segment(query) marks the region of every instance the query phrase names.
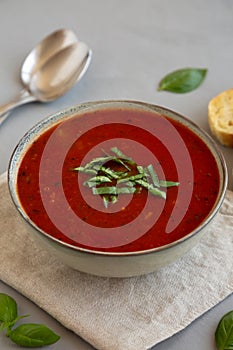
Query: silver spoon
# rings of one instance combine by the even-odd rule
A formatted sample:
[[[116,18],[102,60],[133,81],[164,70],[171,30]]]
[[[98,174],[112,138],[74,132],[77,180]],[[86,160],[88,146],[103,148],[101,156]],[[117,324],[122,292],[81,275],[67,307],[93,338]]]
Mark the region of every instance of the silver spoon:
[[[1,106],[0,109],[0,125],[8,116],[10,110],[17,106],[24,103],[31,102],[29,94],[29,86],[30,80],[32,76],[48,59],[61,50],[66,47],[78,41],[78,39],[72,30],[64,29],[60,29],[55,31],[46,37],[29,53],[24,62],[21,69],[21,80],[24,86],[24,88],[16,98],[11,102]]]
[[[44,102],[52,101],[66,93],[85,73],[90,63],[92,55],[92,52],[85,43],[78,41],[78,40],[73,32],[66,30],[61,30],[53,33],[47,37],[28,55],[23,64],[21,70],[21,80],[24,86],[19,95],[11,102],[1,106],[0,109],[0,126],[9,115],[9,112],[16,107],[26,103],[37,101]]]

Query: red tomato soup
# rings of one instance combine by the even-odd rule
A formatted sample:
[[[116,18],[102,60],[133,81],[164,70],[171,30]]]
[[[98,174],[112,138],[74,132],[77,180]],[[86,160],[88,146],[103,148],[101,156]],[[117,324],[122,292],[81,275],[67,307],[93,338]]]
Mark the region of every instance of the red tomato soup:
[[[181,123],[150,111],[140,111],[132,109],[114,109],[108,108],[75,115],[53,126],[40,135],[27,150],[20,164],[18,175],[18,194],[24,210],[33,222],[41,229],[51,236],[63,242],[86,249],[113,252],[130,252],[146,250],[165,245],[180,239],[198,227],[205,219],[215,204],[219,189],[219,176],[215,158],[200,137]],[[138,182],[122,181],[121,187],[135,187],[135,192],[130,194],[124,192],[112,197],[106,205],[101,194],[93,194],[93,187],[85,185],[91,177],[107,175],[98,170],[98,174],[74,170],[77,166],[83,168],[98,157],[109,157],[115,147],[132,160],[125,169],[128,177],[137,175],[140,179],[140,169],[145,169],[148,165],[152,166],[160,182],[159,189],[166,193],[166,198],[154,194]],[[122,155],[117,158],[117,170],[120,175],[123,166],[119,160],[125,160]],[[169,187],[161,187],[162,181],[171,181],[179,184]],[[104,183],[104,187],[111,187],[117,180],[113,178],[111,184]],[[106,170],[111,168],[111,160],[104,164]],[[142,180],[148,181],[148,173]],[[96,188],[101,187],[99,183],[96,183]],[[110,195],[104,196],[109,200]]]

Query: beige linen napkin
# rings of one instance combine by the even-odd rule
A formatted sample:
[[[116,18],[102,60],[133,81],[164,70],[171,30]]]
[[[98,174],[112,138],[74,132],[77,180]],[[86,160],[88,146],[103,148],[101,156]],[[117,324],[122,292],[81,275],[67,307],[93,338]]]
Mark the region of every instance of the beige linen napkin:
[[[74,331],[98,349],[115,350],[144,350],[171,336],[188,325],[195,319],[229,295],[233,290],[233,193],[228,191],[221,211],[217,216],[211,230],[195,248],[175,263],[154,273],[139,277],[120,279],[100,278],[77,272],[65,266],[34,243],[18,216],[11,202],[8,192],[5,173],[0,178],[0,279],[14,288],[29,298],[59,321],[66,327]]]

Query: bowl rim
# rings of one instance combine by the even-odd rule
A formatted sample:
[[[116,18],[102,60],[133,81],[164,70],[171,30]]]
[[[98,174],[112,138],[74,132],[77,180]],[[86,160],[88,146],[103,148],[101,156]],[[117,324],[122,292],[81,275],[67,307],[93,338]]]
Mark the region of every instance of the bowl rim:
[[[108,99],[104,100],[89,101],[68,107],[62,110],[51,114],[44,118],[29,129],[21,138],[15,147],[10,158],[7,174],[8,186],[9,192],[14,205],[21,216],[27,223],[41,235],[48,240],[55,243],[64,248],[67,248],[81,253],[102,256],[121,257],[138,256],[148,254],[153,254],[157,252],[162,252],[175,246],[179,245],[197,235],[199,231],[203,230],[215,216],[219,210],[225,197],[228,180],[228,175],[226,163],[223,155],[216,142],[208,133],[187,117],[167,107],[147,102],[124,99]],[[18,150],[21,155],[21,161],[23,156],[21,151],[25,149],[25,153],[31,144],[38,136],[37,131],[44,132],[61,121],[71,118],[77,114],[87,111],[92,107],[105,106],[109,107],[116,104],[115,108],[123,104],[125,109],[135,106],[148,109],[152,111],[172,118],[176,117],[179,122],[183,123],[193,131],[199,138],[204,137],[203,141],[216,159],[217,158],[219,162],[216,161],[219,172],[221,172],[219,189],[217,198],[213,207],[202,223],[198,227],[179,239],[161,246],[138,251],[122,252],[111,252],[84,248],[67,243],[54,237],[37,226],[29,217],[23,209],[17,194],[15,174],[17,174],[15,164]],[[219,170],[219,163],[221,168]]]

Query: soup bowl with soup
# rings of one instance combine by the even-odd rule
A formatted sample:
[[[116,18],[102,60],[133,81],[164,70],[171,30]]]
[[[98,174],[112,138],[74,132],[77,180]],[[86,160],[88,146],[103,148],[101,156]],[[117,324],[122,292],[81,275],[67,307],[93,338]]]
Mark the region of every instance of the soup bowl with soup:
[[[227,172],[225,162],[214,141],[202,130],[190,120],[167,108],[136,101],[113,100],[84,103],[51,115],[37,124],[23,136],[14,151],[9,164],[8,177],[10,194],[19,214],[27,225],[29,232],[35,239],[36,244],[41,245],[57,258],[69,266],[80,271],[100,276],[115,277],[129,277],[152,272],[171,263],[193,248],[209,228],[220,207],[225,195],[227,183]]]

